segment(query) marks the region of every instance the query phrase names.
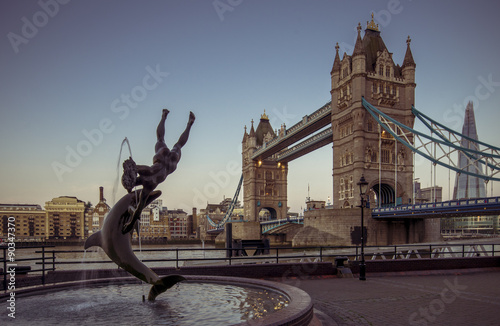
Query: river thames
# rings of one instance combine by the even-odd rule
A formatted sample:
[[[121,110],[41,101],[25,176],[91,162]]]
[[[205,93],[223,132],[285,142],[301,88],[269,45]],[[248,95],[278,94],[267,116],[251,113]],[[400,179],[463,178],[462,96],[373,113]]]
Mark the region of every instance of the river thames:
[[[202,259],[206,258],[215,259],[219,258],[222,260],[225,256],[225,251],[221,250],[215,250],[215,245],[194,245],[190,244],[186,245],[151,245],[133,246],[135,255],[149,267],[176,267],[175,259]],[[102,249],[97,247],[90,248],[85,251],[82,246],[57,246],[53,247],[45,248],[45,252],[46,268],[52,268],[53,252],[55,250],[55,269],[60,270],[91,269],[105,269],[116,268],[116,265],[110,260]],[[41,261],[42,248],[26,248],[18,247],[16,250],[16,260],[19,265],[30,266],[32,270],[42,269],[41,265],[36,263]],[[30,259],[36,258],[40,259],[36,261],[23,261],[23,259]],[[163,260],[153,262],[148,260]],[[184,262],[179,262],[180,267]]]

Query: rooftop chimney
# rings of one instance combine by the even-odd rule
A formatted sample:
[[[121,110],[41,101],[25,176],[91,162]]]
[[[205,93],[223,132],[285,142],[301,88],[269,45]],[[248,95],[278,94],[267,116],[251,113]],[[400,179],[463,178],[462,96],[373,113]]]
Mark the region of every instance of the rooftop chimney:
[[[99,188],[99,202],[103,202],[104,201],[103,192],[103,188],[101,185]]]

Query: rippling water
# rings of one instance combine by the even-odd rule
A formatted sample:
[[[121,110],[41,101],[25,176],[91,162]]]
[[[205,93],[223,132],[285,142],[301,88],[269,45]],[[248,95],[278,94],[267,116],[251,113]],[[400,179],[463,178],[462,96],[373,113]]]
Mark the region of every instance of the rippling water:
[[[117,285],[63,290],[40,295],[18,298],[16,309],[16,322],[22,324],[53,325],[62,323],[66,325],[108,325],[112,324],[139,325],[229,325],[259,318],[286,307],[288,303],[288,298],[280,293],[259,288],[210,283],[182,282],[160,295],[155,302],[142,302],[142,292],[141,285]]]

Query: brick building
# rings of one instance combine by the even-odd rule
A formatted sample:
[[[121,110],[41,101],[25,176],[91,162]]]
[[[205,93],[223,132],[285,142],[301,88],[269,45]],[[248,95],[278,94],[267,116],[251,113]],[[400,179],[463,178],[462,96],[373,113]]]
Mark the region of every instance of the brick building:
[[[188,214],[179,208],[175,210],[168,210],[167,213],[168,223],[170,230],[170,235],[172,239],[186,239],[189,237],[188,230]]]
[[[88,236],[96,232],[101,229],[104,220],[111,208],[106,202],[103,192],[103,188],[102,185],[99,189],[99,202],[94,208],[88,207],[90,212],[90,218],[87,219],[87,223],[86,225],[88,229]]]
[[[45,203],[46,219],[45,228],[46,238],[51,239],[84,239],[85,215],[85,203],[75,197],[67,196],[61,196]]]
[[[8,234],[8,221],[9,217],[14,217],[15,221],[15,233],[16,239],[26,240],[28,239],[40,241],[46,239],[46,212],[42,209],[40,205],[26,204],[0,204],[0,215],[1,219],[0,228],[0,236],[4,241]]]

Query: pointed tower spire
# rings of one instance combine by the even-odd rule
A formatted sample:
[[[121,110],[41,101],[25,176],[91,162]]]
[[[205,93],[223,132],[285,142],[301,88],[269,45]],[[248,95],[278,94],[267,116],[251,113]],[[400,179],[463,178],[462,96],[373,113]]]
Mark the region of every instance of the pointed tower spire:
[[[380,31],[379,28],[378,24],[375,24],[374,19],[374,13],[372,12],[371,16],[372,18],[371,22],[368,22],[367,20],[367,29],[373,30],[374,31],[378,31],[376,32]]]
[[[402,67],[411,66],[415,67],[416,65],[413,58],[410,46],[411,40],[410,36],[409,35],[406,42],[407,44],[407,48],[406,53],[404,58]]]
[[[249,137],[255,137],[254,122],[252,118],[251,123],[251,127],[249,135]]]
[[[362,28],[360,23],[358,23],[357,30],[358,33],[355,45],[352,56],[352,73],[355,74],[361,74],[366,72],[366,54],[361,36],[361,32]]]
[[[242,142],[245,143],[248,138],[247,127],[245,124],[244,129],[244,134]]]
[[[266,113],[265,109],[264,108],[264,112],[261,116],[261,120],[269,120],[269,118],[267,114]]]
[[[336,54],[334,60],[333,66],[331,71],[331,75],[335,72],[339,72],[340,70],[340,63],[339,50],[339,46],[337,41],[335,48],[336,52]]]
[[[358,23],[357,29],[358,33],[355,45],[352,56],[361,55],[365,54],[365,53],[361,37],[361,32],[362,28],[360,23]]]

